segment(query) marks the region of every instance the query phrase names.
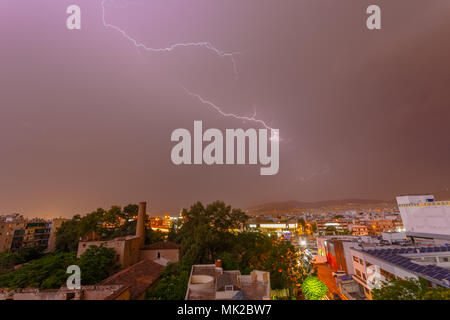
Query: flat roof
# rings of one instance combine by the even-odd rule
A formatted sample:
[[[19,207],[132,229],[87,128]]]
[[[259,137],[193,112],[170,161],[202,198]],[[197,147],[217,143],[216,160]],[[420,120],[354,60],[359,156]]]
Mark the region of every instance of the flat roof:
[[[438,280],[444,286],[450,288],[450,284],[445,284],[444,280],[450,281],[450,270],[432,264],[426,265],[421,265],[413,262],[412,259],[404,255],[418,254],[437,253],[446,252],[450,253],[450,247],[444,246],[437,246],[433,247],[414,247],[396,248],[374,249],[355,249],[368,254],[404,269],[412,273],[425,278]]]

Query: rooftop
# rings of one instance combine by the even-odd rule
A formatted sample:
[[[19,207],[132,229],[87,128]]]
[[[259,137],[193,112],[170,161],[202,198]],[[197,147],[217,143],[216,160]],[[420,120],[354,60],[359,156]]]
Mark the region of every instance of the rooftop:
[[[104,280],[101,284],[104,285],[122,285],[126,286],[130,288],[130,298],[131,300],[139,298],[161,275],[164,268],[165,267],[150,260],[143,260],[115,274]]]
[[[180,247],[180,245],[176,243],[168,241],[161,241],[151,244],[147,245],[142,249],[147,250],[155,250],[174,249],[179,249]]]
[[[375,257],[384,260],[425,278],[432,278],[444,283],[443,286],[450,287],[449,283],[450,279],[450,270],[431,264],[425,265],[421,265],[412,261],[413,257],[436,253],[441,253],[448,252],[450,255],[450,247],[443,246],[439,247],[418,247],[396,248],[362,250],[362,251]]]
[[[186,300],[261,300],[270,298],[270,276],[268,272],[254,270],[250,275],[241,275],[240,270],[232,270],[224,271],[221,267],[217,267],[213,264],[206,264],[202,265],[192,265],[191,274],[188,285]]]

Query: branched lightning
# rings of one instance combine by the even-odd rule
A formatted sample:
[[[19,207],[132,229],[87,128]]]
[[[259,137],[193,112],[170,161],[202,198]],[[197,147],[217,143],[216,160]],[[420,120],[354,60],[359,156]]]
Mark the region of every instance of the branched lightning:
[[[168,47],[159,48],[155,48],[149,47],[143,43],[135,39],[131,36],[125,31],[119,27],[111,24],[106,21],[105,14],[105,3],[109,0],[102,0],[101,4],[102,8],[102,19],[104,27],[112,29],[118,32],[129,41],[136,47],[147,51],[156,52],[170,52],[178,48],[187,47],[203,47],[213,52],[221,57],[226,57],[231,60],[236,78],[238,77],[237,65],[234,56],[239,52],[229,53],[225,52],[215,47],[209,42],[199,42],[177,43],[173,44]]]
[[[263,120],[256,118],[256,110],[252,116],[244,116],[238,115],[231,113],[227,113],[221,110],[221,108],[214,103],[204,98],[200,95],[192,92],[183,86],[182,87],[187,94],[199,100],[202,104],[210,106],[223,116],[226,117],[231,117],[239,120],[252,122],[257,123],[261,125],[265,128],[271,131],[271,136],[270,140],[281,141],[278,131],[270,126]]]
[[[213,52],[220,57],[226,57],[231,60],[236,78],[238,78],[238,73],[235,59],[235,55],[239,54],[239,52],[228,53],[217,48],[210,42],[199,42],[177,43],[173,44],[168,47],[156,48],[149,47],[131,36],[121,28],[106,21],[105,5],[108,0],[101,0],[102,14],[102,20],[105,28],[109,28],[118,32],[136,47],[147,51],[156,52],[170,52],[178,48],[187,47],[203,47]],[[253,122],[258,124],[271,131],[271,135],[270,140],[275,141],[281,141],[278,130],[271,127],[263,120],[256,118],[256,110],[252,116],[243,116],[224,112],[214,103],[205,99],[198,94],[190,92],[189,90],[183,87],[187,94],[196,98],[203,104],[211,107],[223,116],[226,117],[231,117],[239,120]]]

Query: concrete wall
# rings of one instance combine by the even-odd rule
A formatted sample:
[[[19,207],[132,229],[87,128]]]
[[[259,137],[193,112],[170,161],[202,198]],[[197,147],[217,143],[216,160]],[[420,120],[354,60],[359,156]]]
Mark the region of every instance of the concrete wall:
[[[397,197],[400,212],[406,232],[431,234],[450,235],[450,201],[425,202],[429,199],[433,199],[433,195],[425,195],[423,196],[407,196]]]
[[[56,233],[57,229],[61,227],[62,223],[68,219],[54,219],[52,222],[51,226],[51,230],[49,240],[48,249],[47,247],[47,252],[52,252],[55,250],[56,240]]]
[[[70,290],[66,288],[62,288],[55,290],[24,289],[19,289],[15,291],[11,291],[0,289],[0,300],[103,300],[112,295],[118,292],[119,294],[113,300],[129,300],[130,294],[129,289],[124,290],[123,286],[119,285],[109,285],[103,286],[99,286],[84,286],[79,290]]]
[[[178,262],[179,256],[179,250],[177,249],[157,249],[153,250],[141,250],[141,259],[148,259],[153,261],[154,260],[158,259],[158,253],[160,253],[160,257],[165,259],[171,262]]]
[[[77,253],[77,257],[79,257],[91,246],[102,246],[114,249],[119,258],[118,262],[121,264],[122,268],[125,268],[138,262],[140,258],[140,239],[134,235],[130,237],[122,238],[117,238],[112,240],[106,241],[80,241],[78,247]]]

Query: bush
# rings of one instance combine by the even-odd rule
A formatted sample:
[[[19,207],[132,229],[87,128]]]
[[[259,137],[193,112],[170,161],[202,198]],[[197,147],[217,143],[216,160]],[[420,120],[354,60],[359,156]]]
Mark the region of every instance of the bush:
[[[39,259],[34,260],[25,264],[16,270],[7,273],[0,276],[0,287],[5,287],[13,289],[28,287],[33,287],[43,289],[55,289],[64,284],[68,276],[65,272],[66,272],[68,266],[76,263],[76,257],[74,253],[55,253],[46,255]]]
[[[81,270],[81,280],[83,285],[92,285],[98,283],[111,275],[116,272],[119,268],[119,266],[116,262],[116,253],[113,248],[108,248],[101,246],[92,246],[86,250],[80,257],[78,264]]]
[[[302,288],[302,292],[306,299],[311,300],[320,300],[325,296],[328,291],[328,289],[326,285],[316,277],[311,276],[307,278],[306,278],[301,287]]]

